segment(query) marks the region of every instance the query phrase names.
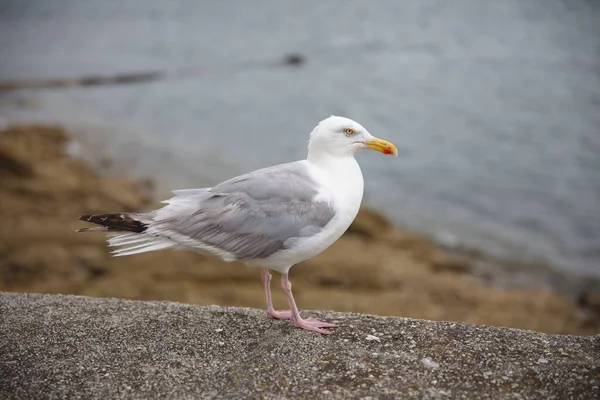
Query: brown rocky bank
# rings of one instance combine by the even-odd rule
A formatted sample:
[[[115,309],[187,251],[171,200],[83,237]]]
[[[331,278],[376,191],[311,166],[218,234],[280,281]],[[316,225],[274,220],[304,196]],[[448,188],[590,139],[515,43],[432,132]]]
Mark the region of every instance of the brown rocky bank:
[[[64,149],[70,138],[62,128],[48,126],[16,126],[0,131],[0,290],[26,292],[56,293],[149,300],[168,300],[199,304],[217,304],[227,306],[264,307],[264,298],[258,272],[237,263],[226,263],[212,257],[181,251],[165,251],[120,258],[110,258],[102,233],[75,233],[76,229],[87,225],[77,219],[80,214],[113,211],[140,211],[156,205],[149,195],[148,186],[127,179],[101,176],[82,161],[69,156]],[[291,277],[299,307],[307,309],[325,309],[438,320],[447,320],[530,329],[551,333],[595,334],[600,331],[600,315],[589,310],[583,313],[571,300],[550,290],[538,289],[527,290],[492,287],[471,275],[469,263],[444,252],[421,236],[396,229],[383,216],[364,208],[347,233],[324,253],[293,268]],[[278,287],[274,284],[274,301],[282,306],[286,303]]]

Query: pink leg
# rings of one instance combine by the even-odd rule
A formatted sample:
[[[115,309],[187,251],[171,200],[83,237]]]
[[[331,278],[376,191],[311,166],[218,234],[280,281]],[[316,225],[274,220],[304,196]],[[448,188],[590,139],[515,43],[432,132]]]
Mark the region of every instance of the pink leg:
[[[286,295],[291,312],[291,318],[294,325],[299,328],[325,334],[331,333],[330,331],[320,328],[328,328],[337,327],[337,325],[331,323],[320,321],[311,317],[304,319],[301,318],[292,293],[292,285],[288,278],[288,274],[282,274],[281,281],[282,287]]]
[[[282,319],[290,319],[292,314],[288,311],[279,312],[275,310],[272,303],[270,285],[272,276],[267,268],[263,268],[261,271],[261,278],[264,288],[266,296],[267,306],[267,315],[269,318]]]

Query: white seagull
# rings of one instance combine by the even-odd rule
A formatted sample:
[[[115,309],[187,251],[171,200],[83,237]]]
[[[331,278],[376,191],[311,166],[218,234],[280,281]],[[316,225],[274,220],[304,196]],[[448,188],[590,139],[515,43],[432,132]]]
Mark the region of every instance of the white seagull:
[[[146,213],[112,213],[97,215],[81,215],[81,220],[99,224],[103,227],[79,229],[79,231],[103,230],[112,233],[107,245],[120,247],[112,254],[122,256],[164,249],[187,249],[215,255],[226,261],[242,260],[246,265],[261,268],[261,277],[266,296],[267,317],[279,319],[290,319],[296,327],[324,334],[337,325],[312,318],[302,319],[294,299],[288,274],[291,267],[320,253],[340,238],[357,216],[363,196],[363,176],[354,155],[362,149],[372,149],[384,154],[397,155],[397,149],[392,143],[372,136],[362,125],[348,118],[331,116],[318,124],[310,134],[307,159],[264,168],[235,177],[210,188],[190,189],[173,191],[174,196],[162,208]],[[270,286],[271,279],[270,268],[281,273],[281,284],[291,311],[276,311],[272,304]]]

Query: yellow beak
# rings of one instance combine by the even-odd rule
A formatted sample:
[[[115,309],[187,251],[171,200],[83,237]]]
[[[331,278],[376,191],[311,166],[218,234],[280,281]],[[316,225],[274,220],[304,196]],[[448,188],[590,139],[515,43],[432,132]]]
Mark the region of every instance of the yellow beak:
[[[395,145],[385,140],[377,138],[376,138],[366,143],[366,148],[377,151],[387,155],[393,155],[397,156],[398,154],[397,149]]]

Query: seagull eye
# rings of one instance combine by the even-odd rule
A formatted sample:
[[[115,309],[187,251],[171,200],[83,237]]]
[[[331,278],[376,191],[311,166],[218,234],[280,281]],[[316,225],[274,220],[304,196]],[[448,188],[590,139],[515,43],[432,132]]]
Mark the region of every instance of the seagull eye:
[[[349,136],[351,136],[355,134],[355,133],[354,129],[350,128],[345,128],[344,131],[345,134]]]

